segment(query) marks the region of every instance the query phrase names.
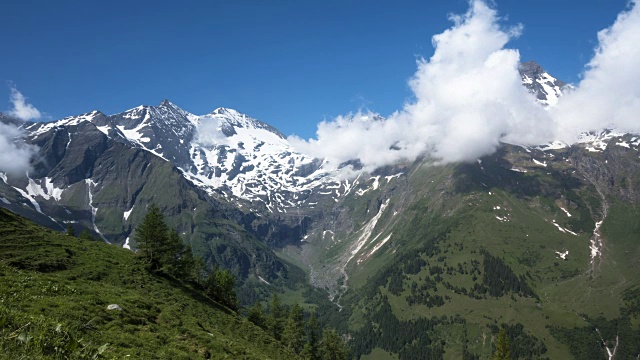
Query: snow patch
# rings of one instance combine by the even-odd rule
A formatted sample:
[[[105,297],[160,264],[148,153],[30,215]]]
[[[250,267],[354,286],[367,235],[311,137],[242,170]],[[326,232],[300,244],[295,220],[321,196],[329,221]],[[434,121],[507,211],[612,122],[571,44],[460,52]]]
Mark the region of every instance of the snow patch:
[[[110,244],[110,243],[103,235],[98,228],[95,222],[96,216],[98,209],[98,208],[93,206],[93,195],[91,189],[93,185],[94,188],[96,184],[90,179],[85,179],[85,183],[87,184],[87,188],[89,200],[89,205],[91,209],[91,215],[92,213],[91,219],[94,230],[105,242]]]
[[[377,214],[366,224],[358,231],[362,233],[357,240],[355,248],[351,252],[351,254],[347,260],[344,264],[345,268],[347,265],[364,246],[366,244],[367,244],[374,229],[378,222],[388,205],[390,200],[388,198],[381,206]],[[375,240],[377,237],[373,239]]]
[[[112,128],[108,125],[103,125],[105,126],[96,126],[96,128],[104,134],[108,136],[108,131]]]
[[[28,193],[16,187],[12,187],[17,191],[25,198],[29,200],[32,205],[36,210],[38,212],[42,214],[43,214],[40,207],[39,203]]]
[[[624,133],[618,132],[612,129],[607,129],[600,132],[591,132],[583,133],[579,135],[577,143],[585,144],[586,148],[589,152],[601,152],[606,150],[608,144],[611,139],[625,135]]]
[[[535,159],[533,159],[533,162],[538,165],[545,167],[547,167],[546,160],[545,162],[541,162]]]
[[[552,222],[554,226],[556,226],[560,232],[567,233],[577,236],[578,234],[568,229],[562,227],[558,224],[556,223],[555,218]]]
[[[573,217],[572,216],[568,211],[568,210],[562,207],[558,207],[569,217]]]
[[[389,182],[394,179],[398,178],[404,173],[397,173],[397,174],[389,176],[385,176],[385,180],[386,178],[387,182]]]
[[[135,206],[136,205],[132,205],[131,209],[128,210],[123,213],[123,217],[124,221],[127,221],[132,211]]]
[[[594,235],[590,241],[590,248],[591,260],[592,264],[594,262],[596,257],[597,257],[601,254],[600,245],[598,242],[598,240],[600,236],[599,234],[601,225],[602,225],[603,221],[600,221],[595,223]]]
[[[52,198],[56,200],[56,201],[60,201],[64,189],[56,188],[53,184],[50,177],[49,179],[48,177],[38,181],[41,183],[37,183],[34,179],[29,178],[29,183],[26,189],[30,196],[35,197],[39,196],[47,200]],[[44,187],[40,184],[44,183]]]
[[[324,230],[322,234],[322,239],[324,242],[327,233],[330,233],[331,235],[331,239],[334,243],[335,241],[335,233],[333,231],[329,230]]]
[[[368,259],[371,256],[378,250],[388,242],[393,234],[394,233],[391,233],[385,238],[381,241],[373,248],[371,252],[367,254],[364,260]],[[360,260],[359,263],[361,262]]]
[[[554,150],[558,150],[563,149],[569,147],[569,145],[563,142],[559,141],[553,141],[548,144],[540,146],[534,147],[542,151]]]

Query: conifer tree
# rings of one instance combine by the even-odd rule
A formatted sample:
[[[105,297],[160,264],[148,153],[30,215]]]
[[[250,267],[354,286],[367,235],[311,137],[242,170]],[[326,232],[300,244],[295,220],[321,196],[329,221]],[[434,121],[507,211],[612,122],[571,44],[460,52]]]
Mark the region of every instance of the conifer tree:
[[[75,237],[75,231],[72,225],[71,224],[67,224],[66,231],[66,235],[70,236]]]
[[[322,360],[347,360],[349,357],[349,353],[343,340],[333,329],[325,329],[323,332],[322,339],[320,347],[320,355]]]
[[[294,304],[291,308],[283,333],[283,341],[287,347],[297,353],[301,352],[305,343],[304,320],[303,311],[299,304]]]
[[[182,252],[180,256],[180,261],[178,271],[178,276],[183,280],[188,282],[193,281],[197,281],[198,277],[198,273],[199,269],[197,261],[193,254],[191,246],[188,245],[183,247]]]
[[[226,305],[232,309],[237,310],[237,296],[235,290],[235,286],[236,280],[234,275],[227,269],[223,270],[218,270],[214,271],[215,283],[217,288],[218,294],[219,299]]]
[[[162,264],[163,257],[166,255],[170,248],[169,242],[168,229],[163,216],[158,207],[152,204],[144,218],[142,223],[136,230],[136,234],[135,238],[136,244],[141,254],[151,271],[159,270]]]
[[[249,309],[248,316],[248,320],[255,324],[256,325],[262,328],[266,327],[265,321],[266,323],[266,321],[262,304],[260,301],[256,301],[253,306]]]
[[[284,316],[284,310],[282,306],[279,298],[277,294],[274,294],[271,300],[269,310],[269,314],[267,320],[268,329],[272,336],[276,339],[281,339],[282,329],[283,328],[282,324]]]
[[[210,297],[234,310],[238,310],[237,297],[235,290],[235,284],[236,280],[234,275],[228,270],[220,270],[216,265],[211,273],[207,276],[202,284],[206,294]]]
[[[167,242],[165,251],[159,255],[162,268],[163,271],[174,276],[180,277],[181,263],[184,247],[178,233],[175,229],[171,229],[168,234]]]
[[[505,329],[501,328],[499,332],[495,350],[493,356],[493,360],[510,360],[511,358],[510,345],[510,341]]]
[[[316,313],[312,313],[308,321],[307,328],[307,341],[304,346],[302,353],[302,357],[306,360],[319,360],[318,350],[319,330],[319,326],[317,318],[315,314]]]
[[[85,228],[81,233],[80,232],[79,238],[83,240],[92,241],[93,239],[91,234],[89,230]]]
[[[218,271],[217,267],[213,268],[213,273],[208,274],[204,276],[202,281],[202,285],[205,291],[206,295],[213,299],[218,300],[219,300],[219,296],[218,294],[219,292],[217,284],[215,280],[215,276],[214,275],[216,271]]]

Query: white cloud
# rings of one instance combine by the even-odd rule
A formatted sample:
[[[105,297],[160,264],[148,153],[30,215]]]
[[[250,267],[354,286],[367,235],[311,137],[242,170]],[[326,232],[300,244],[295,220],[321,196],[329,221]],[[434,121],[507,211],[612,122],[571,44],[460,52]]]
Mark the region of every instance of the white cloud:
[[[605,127],[614,127],[620,131],[640,133],[640,47],[637,42],[640,37],[640,8],[635,1],[631,1],[627,10],[620,13],[612,26],[599,32],[598,37],[599,43],[583,77],[576,89],[565,96],[551,112],[557,123],[557,136],[568,142],[574,141],[577,134],[582,131],[599,130]]]
[[[11,86],[11,91],[10,100],[12,107],[7,113],[7,114],[18,118],[26,121],[39,119],[42,117],[42,113],[36,108],[32,104],[28,103],[26,98],[15,86]]]
[[[304,140],[294,136],[288,139],[298,150],[326,160],[335,166],[349,160],[360,159],[365,171],[406,160],[411,161],[424,154],[444,162],[471,161],[496,150],[501,142],[529,145],[541,145],[557,139],[572,143],[579,132],[601,129],[612,126],[624,131],[640,132],[640,47],[636,44],[640,36],[640,9],[633,0],[628,9],[620,14],[612,27],[598,33],[599,44],[582,80],[575,90],[561,98],[555,107],[544,109],[523,86],[518,69],[520,58],[518,50],[504,48],[508,42],[520,34],[523,26],[503,27],[495,9],[482,0],[471,0],[467,13],[450,17],[454,26],[432,38],[434,53],[431,58],[418,60],[416,73],[409,82],[415,98],[386,120],[372,121],[372,114],[355,113],[319,123],[315,139]]]
[[[222,131],[222,123],[218,118],[205,116],[201,120],[197,127],[196,138],[197,142],[205,146],[229,145],[228,140],[224,133]]]
[[[289,139],[297,149],[317,157],[325,158],[335,165],[351,159],[360,159],[367,171],[403,160],[412,160],[425,153],[444,162],[469,161],[494,151],[501,141],[534,144],[546,141],[552,136],[551,120],[547,113],[524,88],[518,71],[519,51],[504,48],[509,41],[520,34],[521,26],[502,28],[496,11],[480,0],[473,0],[467,14],[450,17],[454,24],[451,28],[431,38],[435,49],[432,58],[418,61],[418,69],[409,84],[416,98],[384,121],[363,120],[363,114],[359,113],[318,124],[317,139],[304,140],[294,137]]]
[[[30,159],[35,153],[35,147],[27,144],[22,140],[23,132],[17,127],[10,124],[5,124],[0,122],[0,171],[3,172],[19,176],[24,175],[30,170]]]

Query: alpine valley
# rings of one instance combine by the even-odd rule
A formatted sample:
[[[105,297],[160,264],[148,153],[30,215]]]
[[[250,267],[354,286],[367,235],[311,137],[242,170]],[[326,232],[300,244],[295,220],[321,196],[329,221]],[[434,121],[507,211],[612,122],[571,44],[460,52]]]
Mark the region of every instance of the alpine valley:
[[[276,128],[235,110],[220,107],[205,115],[193,115],[165,99],[157,106],[141,106],[112,116],[96,111],[51,122],[22,122],[0,113],[0,121],[19,125],[38,152],[26,177],[0,174],[0,206],[43,226],[62,232],[70,225],[78,232],[85,229],[112,246],[135,250],[135,231],[152,203],[160,208],[167,222],[208,266],[229,269],[238,277],[238,295],[245,306],[279,293],[285,303],[298,303],[317,312],[321,323],[337,329],[345,337],[355,359],[490,359],[501,326],[509,334],[513,359],[624,359],[640,357],[640,151],[640,136],[609,129],[583,134],[578,144],[552,143],[531,147],[502,143],[495,153],[472,162],[440,165],[428,156],[351,177],[344,176],[345,169],[359,169],[358,158],[331,169],[325,161],[297,152]],[[553,106],[569,87],[534,62],[521,63],[522,83],[543,106]],[[380,121],[375,116],[362,121]]]

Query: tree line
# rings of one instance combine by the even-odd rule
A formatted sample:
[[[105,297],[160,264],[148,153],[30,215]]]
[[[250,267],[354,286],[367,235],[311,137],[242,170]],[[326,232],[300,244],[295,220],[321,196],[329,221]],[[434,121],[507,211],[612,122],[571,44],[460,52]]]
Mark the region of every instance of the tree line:
[[[306,314],[298,303],[288,307],[282,304],[278,295],[274,294],[265,308],[259,300],[248,310],[247,319],[262,328],[286,347],[306,360],[343,360],[350,359],[350,353],[343,339],[334,329],[328,328],[321,329],[316,313]]]

